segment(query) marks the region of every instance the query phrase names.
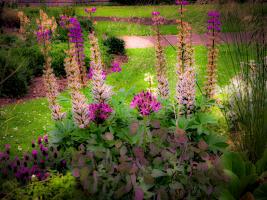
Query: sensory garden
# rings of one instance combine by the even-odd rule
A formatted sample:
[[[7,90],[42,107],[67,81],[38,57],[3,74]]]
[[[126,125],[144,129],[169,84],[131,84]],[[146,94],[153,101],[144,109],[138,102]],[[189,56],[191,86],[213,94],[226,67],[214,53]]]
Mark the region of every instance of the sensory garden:
[[[267,200],[267,19],[267,4],[260,1],[247,2],[221,1],[128,1],[121,0],[102,4],[49,6],[42,2],[35,6],[18,4],[14,2],[2,2],[0,9],[0,172],[0,199],[41,199],[45,200],[86,199],[131,199],[138,200],[149,199],[166,200],[170,199],[193,200],[217,199],[222,200]]]

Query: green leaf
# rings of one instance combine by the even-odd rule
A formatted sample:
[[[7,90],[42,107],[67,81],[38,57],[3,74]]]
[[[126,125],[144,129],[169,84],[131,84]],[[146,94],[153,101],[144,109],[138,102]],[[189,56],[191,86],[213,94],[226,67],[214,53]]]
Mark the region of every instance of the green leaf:
[[[158,169],[153,169],[152,172],[151,176],[155,178],[159,177],[166,176],[166,175],[167,174],[162,171]]]
[[[265,184],[261,184],[254,192],[255,193],[253,193],[256,200],[267,200],[267,183],[263,183]]]

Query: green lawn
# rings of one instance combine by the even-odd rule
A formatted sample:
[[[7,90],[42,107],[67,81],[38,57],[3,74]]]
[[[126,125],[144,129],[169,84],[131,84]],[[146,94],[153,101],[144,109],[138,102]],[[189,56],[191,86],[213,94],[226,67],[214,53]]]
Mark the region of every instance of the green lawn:
[[[1,136],[0,145],[2,148],[5,143],[9,143],[17,149],[20,144],[23,149],[27,148],[33,139],[49,130],[53,124],[52,120],[50,118],[50,112],[48,108],[47,99],[41,98],[14,105],[10,105],[0,109],[2,114],[0,116],[0,138]],[[154,65],[155,63],[155,54],[153,48],[149,48],[145,49],[128,49],[127,53],[129,57],[129,62],[122,66],[122,73],[115,73],[108,75],[107,82],[114,87],[115,93],[124,87],[126,91],[132,89],[135,93],[145,89],[148,87],[148,83],[144,81],[144,74],[149,73],[155,76],[153,87],[156,87],[156,81]],[[197,79],[200,86],[203,86],[203,82],[205,79],[205,70],[207,55],[206,57],[207,51],[205,46],[195,46],[195,54],[197,74]],[[176,51],[171,47],[167,47],[166,52],[168,68],[168,73],[171,91],[173,97],[174,93],[176,78],[175,70],[176,56]],[[219,60],[218,74],[219,74],[218,86],[225,86],[228,82],[231,75],[231,70],[229,74],[225,72],[225,68],[231,69],[231,65],[226,66],[225,58],[223,55]],[[69,95],[65,92],[61,94],[59,100],[65,110],[70,109]],[[225,52],[226,47],[222,46],[221,51],[222,56]],[[90,92],[88,88],[84,91],[87,95]],[[127,100],[130,101],[132,97]]]

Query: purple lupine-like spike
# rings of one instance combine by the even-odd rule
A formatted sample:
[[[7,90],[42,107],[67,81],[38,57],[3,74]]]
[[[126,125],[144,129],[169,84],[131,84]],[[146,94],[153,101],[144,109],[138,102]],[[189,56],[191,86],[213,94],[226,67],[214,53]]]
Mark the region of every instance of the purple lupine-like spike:
[[[112,70],[111,68],[112,72],[121,72],[122,69],[121,68],[119,63],[117,62],[113,62],[112,65]]]
[[[210,30],[218,32],[222,31],[221,30],[220,14],[218,11],[209,11],[208,14],[209,18],[207,22],[207,28],[210,32]]]

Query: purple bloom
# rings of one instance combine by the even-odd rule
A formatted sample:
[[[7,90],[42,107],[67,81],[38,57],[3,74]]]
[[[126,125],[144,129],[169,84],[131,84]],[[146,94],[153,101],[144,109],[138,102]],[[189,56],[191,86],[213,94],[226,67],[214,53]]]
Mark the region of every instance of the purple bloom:
[[[89,107],[89,117],[91,121],[93,121],[98,124],[102,123],[109,117],[113,110],[112,109],[108,104],[104,103],[100,103],[98,104],[90,104]]]
[[[96,11],[96,7],[91,7],[93,8],[86,8],[84,9],[86,13],[95,13]]]
[[[91,67],[90,66],[87,77],[90,79],[92,79],[93,75],[93,68]],[[105,71],[103,71],[102,74],[102,79],[105,80],[107,75]]]
[[[48,143],[48,135],[46,135],[48,134],[44,135],[43,139],[46,144]]]
[[[209,20],[208,18],[207,25],[208,23],[207,27],[208,31],[216,32],[220,32],[221,30],[220,14],[219,12],[215,11],[210,11],[209,13],[208,11]]]
[[[161,13],[157,11],[153,11],[152,14],[154,16],[159,16],[160,14]]]
[[[9,144],[5,144],[5,150],[8,155],[10,152],[11,145]]]
[[[43,44],[50,40],[51,40],[52,36],[52,31],[49,29],[44,28],[46,27],[39,26],[36,32],[37,39],[38,43]]]
[[[63,28],[67,28],[68,20],[69,19],[68,16],[62,15],[61,14],[60,19],[59,25]]]
[[[176,4],[179,5],[188,5],[190,3],[186,0],[176,0]]]
[[[120,72],[122,70],[119,63],[117,62],[113,62],[112,66],[112,70],[111,68],[112,72]]]
[[[32,155],[34,159],[37,159],[38,151],[34,149],[33,151],[32,149]]]
[[[42,137],[40,135],[38,138],[38,143],[39,145],[42,144]]]
[[[137,109],[142,116],[147,116],[151,114],[152,112],[156,112],[160,110],[161,106],[159,102],[157,101],[156,97],[155,97],[149,92],[148,91],[146,92],[143,91],[134,97],[130,105],[131,108],[137,108]]]

